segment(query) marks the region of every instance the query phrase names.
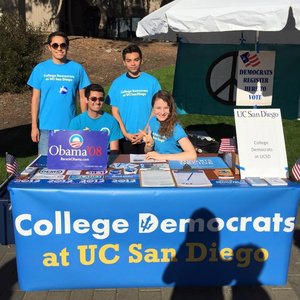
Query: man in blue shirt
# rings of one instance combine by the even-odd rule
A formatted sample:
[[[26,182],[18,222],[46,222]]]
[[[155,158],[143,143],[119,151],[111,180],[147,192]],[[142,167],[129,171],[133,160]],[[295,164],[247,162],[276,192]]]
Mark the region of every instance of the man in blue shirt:
[[[84,69],[79,63],[67,59],[67,53],[69,45],[69,38],[62,32],[53,32],[48,37],[48,48],[51,54],[51,58],[38,64],[33,70],[27,83],[33,88],[32,97],[31,113],[32,117],[32,128],[31,132],[32,142],[39,142],[39,154],[47,155],[48,151],[48,130],[59,130],[67,129],[71,120],[76,114],[76,95],[79,90],[81,111],[86,111],[86,104],[84,96],[84,88],[91,83]]]
[[[140,131],[145,129],[150,118],[152,109],[151,105],[152,97],[157,91],[161,89],[159,82],[156,78],[146,73],[141,71],[142,57],[142,53],[140,49],[137,45],[130,45],[122,51],[123,63],[127,70],[128,71],[115,79],[112,84],[108,93],[108,103],[112,105],[112,113],[119,124],[124,137],[120,142],[120,147],[121,153],[128,154],[140,154],[144,153],[144,149],[143,136]]]
[[[108,134],[109,142],[108,149],[111,153],[115,153],[119,151],[119,141],[123,136],[119,127],[118,123],[113,116],[103,111],[102,109],[104,102],[104,98],[105,94],[104,90],[102,86],[98,84],[92,84],[87,86],[85,90],[85,94],[87,106],[87,110],[71,120],[69,127],[70,130],[93,130],[106,131]]]

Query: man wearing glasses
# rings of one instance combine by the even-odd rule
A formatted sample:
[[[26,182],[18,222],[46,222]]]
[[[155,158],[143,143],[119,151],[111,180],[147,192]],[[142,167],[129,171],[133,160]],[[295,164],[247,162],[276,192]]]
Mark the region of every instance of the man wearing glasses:
[[[107,113],[102,110],[104,103],[104,98],[105,94],[104,90],[102,86],[98,84],[92,84],[87,86],[85,90],[85,99],[87,106],[87,111],[84,112],[72,119],[69,128],[71,130],[92,130],[107,131],[109,140],[108,150],[110,150],[110,153],[115,153],[119,151],[119,140],[123,137],[118,123],[114,117]]]
[[[27,84],[33,88],[31,109],[32,123],[31,137],[33,142],[39,142],[39,154],[47,155],[48,151],[48,130],[62,130],[67,129],[71,120],[76,114],[76,96],[78,91],[79,93],[81,111],[86,111],[86,104],[84,96],[84,88],[91,83],[82,65],[74,61],[67,59],[67,53],[69,45],[69,39],[65,33],[57,31],[50,34],[47,41],[48,47],[51,54],[51,58],[38,64],[33,70]]]

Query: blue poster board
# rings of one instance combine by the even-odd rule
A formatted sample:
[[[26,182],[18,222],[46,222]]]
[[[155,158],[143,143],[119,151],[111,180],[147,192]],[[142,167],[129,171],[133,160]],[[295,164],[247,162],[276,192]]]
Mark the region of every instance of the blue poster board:
[[[108,136],[107,132],[101,131],[63,130],[52,130],[49,134],[49,142],[47,162],[48,169],[90,170],[106,170],[108,157],[107,150],[108,140]]]

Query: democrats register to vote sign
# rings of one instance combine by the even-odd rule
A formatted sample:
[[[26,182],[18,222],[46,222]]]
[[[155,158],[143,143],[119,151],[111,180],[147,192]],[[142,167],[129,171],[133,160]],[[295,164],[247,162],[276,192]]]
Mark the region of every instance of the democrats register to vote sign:
[[[107,151],[108,141],[108,137],[107,132],[95,131],[90,131],[54,130],[49,132],[49,144],[47,162],[48,169],[58,169],[81,170],[106,170],[108,157]]]
[[[237,83],[236,104],[238,106],[268,106],[272,105],[273,83],[274,75],[275,53],[274,51],[262,51],[258,52],[254,51],[247,51],[239,51],[238,60],[237,78],[238,84]]]
[[[234,109],[238,148],[239,152],[240,168],[241,178],[250,177],[273,177],[288,178],[288,168],[285,144],[280,109]]]

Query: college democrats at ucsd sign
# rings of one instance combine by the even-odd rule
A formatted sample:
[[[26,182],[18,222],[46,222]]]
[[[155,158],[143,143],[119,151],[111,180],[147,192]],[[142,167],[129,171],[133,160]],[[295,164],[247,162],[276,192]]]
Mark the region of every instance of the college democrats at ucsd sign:
[[[171,285],[206,285],[263,284],[282,285],[286,282],[291,244],[300,190],[293,187],[229,188],[199,188],[192,189],[176,188],[110,188],[103,184],[101,186],[82,189],[69,187],[60,189],[58,193],[47,188],[33,189],[29,192],[24,189],[11,187],[17,251],[17,261],[20,287],[26,290],[76,288],[166,286]]]
[[[108,136],[107,132],[99,131],[74,131],[76,130],[68,131],[50,131],[49,136],[49,144],[47,162],[48,169],[64,169],[87,170],[105,170],[107,166],[107,156]]]

